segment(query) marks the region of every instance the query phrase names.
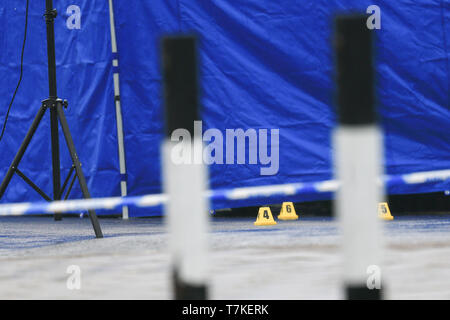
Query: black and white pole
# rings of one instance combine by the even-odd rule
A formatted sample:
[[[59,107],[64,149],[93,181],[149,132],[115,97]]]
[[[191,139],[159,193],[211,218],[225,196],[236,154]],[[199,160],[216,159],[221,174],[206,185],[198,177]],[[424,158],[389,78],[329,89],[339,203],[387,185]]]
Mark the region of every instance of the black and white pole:
[[[170,235],[170,246],[172,257],[174,298],[200,300],[208,298],[206,282],[207,278],[207,247],[208,205],[204,193],[207,188],[207,168],[203,165],[203,161],[194,161],[202,158],[202,135],[196,136],[194,132],[194,121],[199,120],[199,107],[197,69],[197,50],[195,37],[185,36],[177,37],[165,37],[162,43],[165,108],[166,120],[166,138],[162,146],[164,191],[168,195],[169,199],[166,210]],[[183,137],[181,141],[172,141],[172,136]]]
[[[123,197],[127,196],[127,172],[125,154],[122,110],[121,106],[120,93],[119,66],[118,52],[115,27],[113,0],[109,0],[110,26],[112,52],[113,58],[112,62],[113,68],[114,92],[114,97],[115,105],[117,130],[118,148],[119,161],[121,182],[120,181],[121,196]],[[126,206],[122,206],[122,218],[126,220],[129,218],[129,208]]]
[[[382,173],[382,135],[377,123],[377,117],[374,103],[373,32],[366,27],[367,17],[362,15],[338,16],[335,26],[336,30],[335,39],[337,66],[338,110],[339,126],[334,133],[335,157],[335,166],[337,177],[342,183],[336,199],[338,217],[340,221],[342,234],[344,277],[343,281],[346,299],[381,299],[381,279],[372,277],[381,277],[380,266],[382,233],[380,220],[377,213],[377,206],[383,195],[383,187],[378,179]]]

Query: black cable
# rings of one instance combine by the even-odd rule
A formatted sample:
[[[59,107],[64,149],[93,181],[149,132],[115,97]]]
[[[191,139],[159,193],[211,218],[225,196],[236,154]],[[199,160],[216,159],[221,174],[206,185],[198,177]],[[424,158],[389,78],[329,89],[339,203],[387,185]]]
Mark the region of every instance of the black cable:
[[[20,74],[19,80],[16,88],[13,95],[8,108],[3,125],[0,137],[0,141],[1,141],[3,137],[5,132],[6,126],[9,116],[10,111],[16,95],[20,86],[22,80],[23,74],[23,60],[26,41],[27,36],[28,18],[29,0],[27,0],[26,3],[26,9],[25,26],[24,37],[21,55]]]

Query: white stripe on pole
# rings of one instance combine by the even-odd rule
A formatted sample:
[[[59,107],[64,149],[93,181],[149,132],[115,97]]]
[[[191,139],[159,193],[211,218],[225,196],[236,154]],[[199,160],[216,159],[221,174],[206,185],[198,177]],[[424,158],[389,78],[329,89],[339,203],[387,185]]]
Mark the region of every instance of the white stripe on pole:
[[[109,7],[110,23],[111,39],[112,51],[113,53],[117,53],[117,43],[115,30],[115,26],[114,11],[113,0],[109,0]]]
[[[123,122],[122,112],[120,99],[115,99],[117,130],[118,147],[119,161],[121,180],[120,186],[121,190],[121,196],[123,197],[127,196],[127,185],[126,176],[127,172],[126,168],[125,151],[124,143]],[[113,0],[109,0],[110,25],[111,37],[111,44],[112,48],[113,58],[112,64],[115,69],[119,67],[119,62],[116,56],[117,52],[117,45],[115,27],[114,13]],[[114,89],[115,97],[120,97],[120,86],[119,71],[113,73],[114,85]],[[122,206],[122,219],[129,219],[129,211],[128,206]]]
[[[207,199],[203,196],[207,185],[207,178],[206,167],[202,164],[175,164],[171,158],[174,142],[166,141],[163,145],[163,155],[164,159],[163,172],[164,189],[171,199],[176,199],[173,201],[169,201],[166,205],[167,216],[170,233],[170,246],[172,254],[172,265],[178,268],[178,276],[182,282],[191,286],[204,286],[207,276],[207,248],[208,210]],[[185,150],[182,152],[194,152],[193,146],[191,150]],[[202,144],[201,138],[196,143]]]
[[[337,192],[337,208],[338,216],[341,221],[343,253],[344,282],[348,286],[360,286],[367,281],[367,268],[371,265],[376,265],[380,267],[381,231],[381,224],[377,212],[377,207],[383,196],[383,184],[374,183],[381,174],[380,160],[382,157],[381,134],[376,126],[342,126],[335,131],[336,160],[336,172],[341,184]]]

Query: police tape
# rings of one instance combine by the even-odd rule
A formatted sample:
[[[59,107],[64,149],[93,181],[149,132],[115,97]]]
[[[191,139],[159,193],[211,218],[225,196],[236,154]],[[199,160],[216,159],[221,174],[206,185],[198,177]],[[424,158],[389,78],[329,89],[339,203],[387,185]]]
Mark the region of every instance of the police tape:
[[[120,208],[124,206],[133,207],[154,207],[163,205],[169,201],[168,196],[164,194],[151,194],[140,196],[115,197],[44,202],[6,204],[0,205],[0,216],[19,216],[24,215],[57,213],[103,209],[110,210]],[[273,197],[286,197],[304,194],[314,194],[335,192],[339,189],[340,183],[336,180],[327,180],[325,181],[261,186],[226,189],[207,190],[206,195],[210,201],[234,201],[250,199],[256,199],[267,200]],[[414,185],[450,181],[450,169],[446,170],[418,172],[400,175],[385,175],[384,180],[386,187],[391,187],[403,185]]]

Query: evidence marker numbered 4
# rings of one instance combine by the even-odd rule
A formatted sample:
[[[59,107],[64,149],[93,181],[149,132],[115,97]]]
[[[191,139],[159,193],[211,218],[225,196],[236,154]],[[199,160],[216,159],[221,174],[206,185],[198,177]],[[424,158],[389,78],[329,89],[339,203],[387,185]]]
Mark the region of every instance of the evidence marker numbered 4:
[[[269,315],[268,305],[245,305],[247,304],[239,305],[227,305],[223,308],[214,306],[195,306],[189,303],[189,306],[184,306],[182,312],[183,315],[205,315],[211,317],[211,318],[219,314],[234,315]]]

